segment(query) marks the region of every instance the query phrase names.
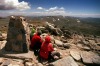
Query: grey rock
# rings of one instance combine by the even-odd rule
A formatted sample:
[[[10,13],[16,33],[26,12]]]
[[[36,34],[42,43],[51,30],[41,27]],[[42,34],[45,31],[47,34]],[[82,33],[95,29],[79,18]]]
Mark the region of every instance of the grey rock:
[[[100,51],[100,46],[96,46],[95,49],[95,50]]]
[[[7,36],[7,34],[6,33],[2,33],[3,40],[6,40]]]
[[[82,48],[83,48],[83,45],[81,44],[77,44],[77,47]]]
[[[99,37],[95,39],[96,43],[100,43],[100,37]]]
[[[93,40],[89,40],[90,44],[95,44],[95,41]]]
[[[92,53],[93,54],[93,58],[92,59],[93,63],[98,64],[100,65],[100,56],[98,54]]]
[[[5,60],[2,65],[3,66],[8,66],[11,62],[11,60]]]
[[[10,64],[7,66],[19,66],[21,65],[15,64]]]
[[[35,58],[34,53],[33,51],[29,51],[28,53],[20,53],[12,52],[2,51],[1,53],[0,51],[0,56],[1,56],[9,58],[20,59],[34,59]]]
[[[4,39],[1,33],[0,37],[0,41],[3,41]]]
[[[0,49],[3,49],[7,41],[5,39],[4,41],[0,41]]]
[[[68,42],[67,39],[63,38],[61,38],[61,40],[63,43],[67,43]]]
[[[64,42],[63,47],[69,49],[71,45],[69,44],[71,43],[65,43]]]
[[[71,56],[70,56],[63,58],[52,63],[51,65],[54,66],[78,66],[78,65]]]
[[[4,63],[3,62],[3,58],[0,58],[0,64]]]
[[[82,51],[81,54],[81,55],[83,62],[87,64],[91,64],[95,63],[96,64],[100,64],[100,56],[98,54],[91,52]]]
[[[73,50],[71,51],[70,52],[71,56],[76,60],[79,61],[81,59],[80,52],[81,51]]]
[[[91,53],[90,53],[86,51],[82,51],[81,54],[82,59],[84,63],[91,64],[93,63],[92,58],[92,57]]]
[[[0,41],[4,40],[3,39],[1,35],[0,37]]]
[[[18,64],[22,64],[23,62],[23,60],[18,59],[14,59],[12,60],[18,63]]]
[[[34,63],[28,62],[27,63],[26,61],[25,66],[34,66]]]
[[[82,44],[88,45],[89,43],[89,42],[84,40]]]
[[[83,47],[84,50],[88,51],[92,50],[88,47],[87,46]]]
[[[38,63],[37,66],[44,66],[40,63]]]
[[[55,44],[60,47],[64,46],[63,45],[63,42],[59,41],[61,40],[56,40],[55,38]]]

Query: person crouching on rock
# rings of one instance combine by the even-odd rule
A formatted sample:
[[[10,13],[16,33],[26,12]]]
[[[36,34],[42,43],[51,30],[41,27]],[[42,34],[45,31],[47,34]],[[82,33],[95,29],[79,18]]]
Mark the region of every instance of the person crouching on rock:
[[[31,42],[30,49],[32,49],[33,50],[35,55],[38,55],[39,51],[41,47],[41,45],[43,41],[40,36],[42,34],[41,31],[39,31],[32,37]]]
[[[52,60],[50,59],[54,60],[58,58],[56,57],[60,58],[60,53],[54,51],[53,45],[52,45],[50,36],[46,36],[45,40],[42,44],[41,46],[39,56],[40,54],[40,58],[47,60]]]

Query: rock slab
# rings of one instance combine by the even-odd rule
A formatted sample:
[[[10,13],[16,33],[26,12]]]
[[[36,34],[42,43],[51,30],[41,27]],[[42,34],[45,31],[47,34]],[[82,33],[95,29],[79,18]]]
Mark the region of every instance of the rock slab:
[[[92,52],[82,51],[81,54],[82,59],[84,63],[89,64],[100,64],[100,56],[99,55]]]
[[[78,61],[81,59],[80,52],[80,51],[79,51],[74,50],[70,51],[70,53],[73,58]]]
[[[92,58],[92,56],[89,52],[83,51],[82,50],[81,55],[82,59],[84,63],[91,64],[93,63]]]
[[[63,45],[63,42],[59,41],[61,40],[56,40],[55,38],[55,44],[60,47],[64,46]]]
[[[64,58],[63,58],[52,63],[53,66],[78,66],[78,65],[71,56],[69,56]]]

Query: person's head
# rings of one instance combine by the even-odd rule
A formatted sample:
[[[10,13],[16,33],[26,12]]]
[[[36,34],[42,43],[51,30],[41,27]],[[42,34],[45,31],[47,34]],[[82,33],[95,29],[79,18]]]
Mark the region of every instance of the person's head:
[[[51,40],[50,36],[46,36],[45,38],[45,42],[48,43],[52,42],[51,41]]]
[[[41,31],[38,31],[37,34],[38,35],[40,36],[42,33]]]

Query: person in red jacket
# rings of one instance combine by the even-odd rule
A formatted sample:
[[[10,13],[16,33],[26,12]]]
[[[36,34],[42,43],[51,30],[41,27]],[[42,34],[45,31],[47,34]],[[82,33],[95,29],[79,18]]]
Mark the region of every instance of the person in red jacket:
[[[41,32],[39,31],[32,37],[31,42],[30,48],[33,50],[35,55],[38,54],[39,51],[41,47],[42,41],[41,36],[40,38]]]
[[[40,50],[40,57],[44,59],[48,59],[50,54],[51,54],[52,51],[54,51],[53,45],[51,44],[51,40],[50,36],[46,36],[45,40],[42,44]]]
[[[53,45],[52,45],[50,36],[46,36],[45,40],[42,44],[40,50],[40,56],[41,58],[49,61],[54,60],[56,60],[60,58],[60,53],[56,51],[54,51]]]

